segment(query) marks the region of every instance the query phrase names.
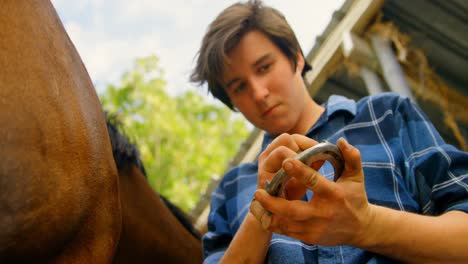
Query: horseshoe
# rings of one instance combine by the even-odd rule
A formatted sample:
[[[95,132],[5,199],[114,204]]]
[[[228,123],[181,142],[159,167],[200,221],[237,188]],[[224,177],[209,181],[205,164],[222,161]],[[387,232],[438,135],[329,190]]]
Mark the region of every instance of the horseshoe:
[[[334,168],[334,182],[338,179],[343,171],[344,167],[344,160],[340,151],[337,146],[328,142],[323,142],[305,150],[294,157],[293,159],[299,160],[305,164],[309,165],[316,161],[323,160],[329,161]],[[274,176],[271,182],[267,182],[266,190],[270,195],[277,196],[283,193],[285,183],[289,180],[290,176],[281,168]],[[262,227],[267,230],[271,223],[271,213],[263,208],[255,198],[251,201],[250,210],[261,223]]]
[[[299,160],[305,164],[309,165],[316,161],[323,160],[329,161],[334,168],[334,181],[336,181],[340,176],[344,168],[344,160],[342,156],[341,152],[337,146],[328,142],[323,142],[316,145],[305,150],[294,157],[295,160]],[[270,195],[277,196],[283,193],[285,183],[287,182],[290,177],[284,170],[282,167],[275,175],[271,181],[266,183],[266,190]]]

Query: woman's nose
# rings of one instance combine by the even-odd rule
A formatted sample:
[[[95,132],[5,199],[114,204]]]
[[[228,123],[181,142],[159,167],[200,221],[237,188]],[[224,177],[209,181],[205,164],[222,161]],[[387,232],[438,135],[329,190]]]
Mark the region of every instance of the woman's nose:
[[[266,85],[262,82],[258,80],[255,80],[251,82],[251,95],[254,100],[260,102],[265,100],[265,99],[269,94],[269,90]]]

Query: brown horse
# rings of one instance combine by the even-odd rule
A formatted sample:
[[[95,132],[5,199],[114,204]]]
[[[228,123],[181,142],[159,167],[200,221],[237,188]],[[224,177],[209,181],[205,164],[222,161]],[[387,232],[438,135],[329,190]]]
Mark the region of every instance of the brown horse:
[[[164,206],[149,208],[160,201],[144,180],[138,169],[132,166],[127,169],[133,177],[118,177],[104,116],[94,88],[83,64],[50,2],[30,0],[4,0],[0,9],[0,263],[13,262],[100,263],[138,261],[137,257],[150,261],[165,261],[150,253],[161,254],[169,252],[176,259],[185,262],[201,262],[201,245],[184,247],[190,236],[185,230],[179,234],[179,228],[174,228],[176,221]],[[187,256],[187,261],[180,259],[180,255]],[[178,235],[187,236],[184,241]],[[169,233],[159,233],[162,229]],[[161,220],[149,221],[156,218]]]

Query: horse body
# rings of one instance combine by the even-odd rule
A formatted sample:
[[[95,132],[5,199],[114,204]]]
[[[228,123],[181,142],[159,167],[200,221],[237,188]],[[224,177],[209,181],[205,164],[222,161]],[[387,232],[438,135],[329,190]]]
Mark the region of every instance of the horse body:
[[[120,184],[110,145],[103,112],[91,81],[79,56],[67,35],[50,1],[17,0],[4,0],[0,9],[0,262],[108,263],[128,256],[132,242],[147,241],[144,236],[160,235],[152,232],[154,226],[135,226],[135,209],[151,212],[152,208],[144,207],[148,203],[131,196],[137,187],[144,189],[138,182]],[[161,243],[154,243],[146,247],[144,251],[154,252]],[[131,203],[121,203],[120,192]]]
[[[122,201],[122,232],[120,242],[114,260],[117,263],[152,263],[156,260],[161,263],[200,263],[202,260],[202,252],[200,240],[193,236],[189,231],[184,228],[166,206],[160,198],[158,194],[153,191],[139,169],[133,166],[126,170],[126,172],[120,174],[120,193]]]

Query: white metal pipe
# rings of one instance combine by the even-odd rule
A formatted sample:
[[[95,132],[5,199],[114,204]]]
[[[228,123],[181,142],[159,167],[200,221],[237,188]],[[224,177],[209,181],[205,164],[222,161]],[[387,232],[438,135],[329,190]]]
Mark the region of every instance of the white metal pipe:
[[[360,75],[365,84],[368,91],[370,95],[373,95],[384,92],[384,90],[381,82],[380,79],[376,73],[365,66],[361,65],[360,70]]]
[[[392,49],[390,40],[381,36],[377,34],[372,34],[371,39],[372,45],[380,63],[384,78],[391,90],[409,98],[414,102],[415,102],[414,98],[412,94],[401,66],[396,58],[394,53]]]

